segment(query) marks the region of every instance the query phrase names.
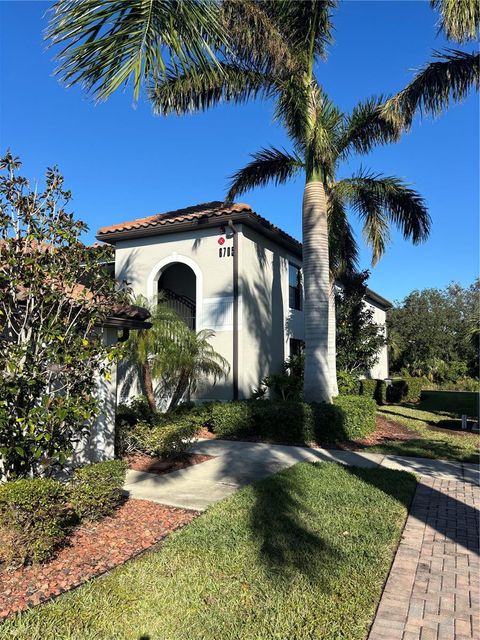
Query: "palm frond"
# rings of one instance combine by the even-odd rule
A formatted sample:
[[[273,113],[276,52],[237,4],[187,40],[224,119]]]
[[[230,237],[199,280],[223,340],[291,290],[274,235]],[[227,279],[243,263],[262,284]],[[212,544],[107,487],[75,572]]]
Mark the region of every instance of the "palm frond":
[[[233,49],[232,60],[235,62],[239,60],[251,68],[264,71],[268,74],[275,72],[283,75],[295,69],[296,62],[286,38],[281,32],[268,10],[268,3],[259,2],[255,0],[222,0],[220,7],[220,14],[225,26],[226,31],[230,34]]]
[[[436,60],[424,66],[406,88],[386,102],[384,109],[386,116],[398,117],[409,127],[416,112],[426,114],[437,115],[449,107],[451,101],[458,102],[464,99],[472,87],[479,89],[480,85],[480,54],[448,49],[441,52],[434,52]]]
[[[471,40],[477,39],[480,22],[480,3],[476,0],[430,0],[431,6],[440,12],[440,18],[439,31],[443,31],[449,39],[462,43]]]
[[[267,12],[277,24],[279,29],[298,56],[303,56],[307,62],[311,53],[322,58],[326,58],[327,47],[333,40],[332,10],[338,5],[337,0],[305,0],[294,2],[290,0],[268,0],[261,3]]]
[[[350,114],[346,117],[343,131],[339,144],[340,150],[348,153],[352,148],[355,152],[364,154],[369,152],[374,146],[398,141],[403,128],[385,112],[385,99],[383,95],[369,99],[356,105]]]
[[[332,187],[332,191],[345,202],[352,206],[363,222],[365,239],[372,248],[374,264],[383,254],[389,239],[389,225],[393,224],[402,232],[405,239],[409,239],[415,244],[425,241],[429,234],[431,221],[423,198],[400,179],[392,176],[383,176],[362,170],[355,176],[348,179],[341,180]]]
[[[57,0],[52,9],[52,15],[46,36],[53,45],[65,45],[57,57],[60,64],[55,73],[69,86],[78,83],[100,100],[105,99],[120,86],[126,84],[133,78],[134,97],[138,99],[141,83],[151,77],[160,77],[165,71],[167,62],[176,62],[180,67],[195,61],[201,65],[214,59],[214,52],[222,46],[228,45],[229,39],[220,18],[217,4],[211,0],[149,0],[111,0],[105,3],[94,0]]]
[[[213,62],[200,68],[192,66],[186,69],[169,68],[164,78],[158,78],[149,88],[148,94],[155,113],[165,115],[172,113],[181,114],[190,112],[203,111],[221,102],[230,102],[241,103],[258,96],[265,97],[269,95],[270,87],[269,79],[261,72],[232,63],[217,63]]]
[[[358,246],[356,241],[354,232],[348,220],[347,211],[344,203],[338,195],[334,192],[329,191],[327,202],[328,212],[329,246],[330,270],[335,278],[354,271],[358,268]]]
[[[231,201],[239,195],[249,190],[259,186],[264,186],[270,182],[272,182],[277,185],[285,182],[303,168],[303,163],[299,157],[272,147],[273,148],[264,149],[252,155],[253,160],[247,165],[232,176],[226,200]]]

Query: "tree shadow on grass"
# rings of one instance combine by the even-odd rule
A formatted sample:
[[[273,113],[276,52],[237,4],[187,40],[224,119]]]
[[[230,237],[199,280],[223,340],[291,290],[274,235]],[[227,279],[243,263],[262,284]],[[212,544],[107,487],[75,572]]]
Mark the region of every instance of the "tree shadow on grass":
[[[295,474],[280,473],[260,483],[253,485],[255,500],[251,516],[251,530],[259,544],[259,559],[268,577],[273,580],[281,580],[287,584],[299,572],[311,581],[326,587],[327,583],[323,578],[324,572],[318,570],[318,565],[323,563],[334,566],[341,561],[342,556],[341,552],[308,527],[308,520],[316,515],[307,507],[302,495],[302,488]],[[333,576],[329,576],[329,583]]]

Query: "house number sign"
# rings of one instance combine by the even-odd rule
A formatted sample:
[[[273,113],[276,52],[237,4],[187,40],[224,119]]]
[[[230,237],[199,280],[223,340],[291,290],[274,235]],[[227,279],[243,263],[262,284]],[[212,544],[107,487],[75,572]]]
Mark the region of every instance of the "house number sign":
[[[217,241],[220,246],[219,245],[218,252],[219,258],[232,257],[233,257],[234,253],[234,248],[230,246],[224,246],[225,244],[225,238],[223,237],[219,237]]]

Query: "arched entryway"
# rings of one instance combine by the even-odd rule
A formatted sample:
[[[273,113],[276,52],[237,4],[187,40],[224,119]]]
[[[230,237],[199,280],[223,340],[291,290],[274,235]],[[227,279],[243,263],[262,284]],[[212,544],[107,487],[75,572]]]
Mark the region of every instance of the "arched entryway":
[[[197,287],[196,276],[193,270],[186,264],[179,262],[173,262],[164,267],[161,271],[158,280],[158,290],[159,300],[163,300],[166,304],[172,308],[187,325],[190,329],[197,330],[197,314],[196,293]]]

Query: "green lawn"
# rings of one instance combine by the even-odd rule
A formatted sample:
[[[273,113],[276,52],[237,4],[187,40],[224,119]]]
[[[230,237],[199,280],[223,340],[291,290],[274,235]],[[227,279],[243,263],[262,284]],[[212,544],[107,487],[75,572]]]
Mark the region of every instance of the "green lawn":
[[[480,440],[479,436],[474,434],[461,434],[440,432],[428,429],[429,425],[443,426],[457,419],[454,415],[443,412],[434,412],[423,410],[420,405],[392,405],[379,408],[379,414],[390,420],[398,422],[408,427],[418,435],[411,440],[405,441],[399,440],[369,447],[368,451],[400,455],[430,458],[460,460],[458,461],[478,462],[478,452]]]
[[[416,483],[413,475],[384,469],[349,469],[330,463],[314,465],[303,463],[242,490],[214,506],[186,528],[172,535],[159,551],[150,553],[47,604],[18,616],[0,627],[0,638],[34,640],[148,640],[310,640],[365,640],[397,545]]]

